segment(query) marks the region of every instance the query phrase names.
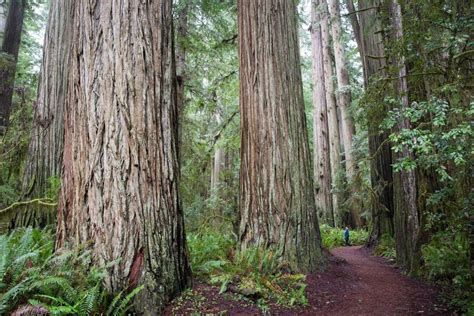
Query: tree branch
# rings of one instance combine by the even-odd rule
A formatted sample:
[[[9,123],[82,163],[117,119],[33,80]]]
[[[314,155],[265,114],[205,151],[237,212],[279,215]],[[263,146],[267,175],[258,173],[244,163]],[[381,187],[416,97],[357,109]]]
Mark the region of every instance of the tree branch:
[[[364,9],[355,10],[343,15],[343,16],[347,16],[346,17],[351,15],[366,11],[374,9],[376,9],[379,7],[377,6],[371,6],[373,7],[362,8]]]
[[[227,127],[236,115],[237,113],[238,115],[239,111],[234,111],[229,117],[220,127],[221,127],[218,132],[214,135],[214,138],[210,148],[209,152],[211,152],[213,148],[221,136],[222,133]]]
[[[32,204],[37,204],[43,206],[50,207],[54,207],[58,205],[58,203],[49,198],[38,198],[28,201],[24,201],[16,202],[5,208],[0,210],[0,215],[7,212],[8,211],[20,206]]]

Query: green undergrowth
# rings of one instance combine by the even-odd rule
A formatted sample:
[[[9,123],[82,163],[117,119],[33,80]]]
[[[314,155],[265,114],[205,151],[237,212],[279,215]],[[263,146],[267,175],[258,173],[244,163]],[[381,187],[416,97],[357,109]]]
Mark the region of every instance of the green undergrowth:
[[[131,306],[131,301],[141,288],[137,288],[128,293],[121,293],[114,297],[110,297],[102,286],[105,275],[105,268],[94,267],[91,263],[91,253],[83,249],[78,249],[54,253],[54,235],[48,230],[38,230],[29,228],[17,230],[7,235],[0,235],[0,315],[14,314],[19,315],[36,315],[40,314],[61,315],[125,315]]]
[[[425,264],[423,268],[423,272],[427,278],[441,286],[442,290],[442,299],[451,309],[456,310],[463,314],[474,315],[474,281],[471,272],[471,265],[469,253],[469,241],[467,232],[463,231],[459,226],[457,229],[442,231],[435,234],[430,242],[422,247],[422,252]]]
[[[325,248],[329,249],[337,247],[344,246],[343,229],[339,228],[335,228],[325,224],[320,226],[321,237],[323,244]],[[368,232],[362,229],[360,230],[350,230],[350,245],[363,245],[366,243],[368,236]]]
[[[379,241],[374,250],[374,254],[378,256],[387,257],[385,258],[395,259],[396,257],[395,242],[394,238],[389,235],[383,235],[381,240]]]
[[[207,283],[220,287],[220,294],[231,293],[241,297],[245,300],[250,300],[257,304],[263,311],[267,311],[271,303],[287,307],[307,304],[307,299],[304,292],[306,287],[305,276],[301,274],[295,274],[284,272],[282,260],[274,249],[251,248],[239,253],[235,251],[236,246],[235,237],[209,230],[204,233],[188,234],[188,244],[192,269],[195,276]]]

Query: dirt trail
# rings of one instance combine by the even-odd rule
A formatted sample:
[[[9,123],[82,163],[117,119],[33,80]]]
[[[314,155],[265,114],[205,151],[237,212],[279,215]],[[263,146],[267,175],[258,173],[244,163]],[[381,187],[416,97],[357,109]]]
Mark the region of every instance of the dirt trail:
[[[334,256],[345,261],[334,265],[330,271],[316,277],[315,284],[316,288],[321,287],[323,282],[332,282],[339,287],[329,292],[325,306],[318,310],[314,310],[315,314],[328,315],[419,315],[438,315],[442,314],[436,305],[436,290],[419,281],[411,279],[403,275],[395,268],[390,265],[387,260],[372,256],[368,249],[358,246],[337,248],[331,251]]]
[[[271,304],[269,315],[437,315],[444,315],[437,303],[437,291],[423,282],[411,279],[403,275],[385,259],[377,257],[371,255],[370,250],[361,246],[335,248],[331,251],[330,262],[325,272],[311,274],[306,277],[307,285],[305,292],[308,299],[308,305],[290,309]],[[202,283],[196,283],[193,287],[193,296],[185,298],[183,303],[173,302],[167,308],[166,315],[188,315],[193,313],[232,315],[262,315],[262,311],[254,304],[246,303],[237,299],[228,293],[219,294],[219,287],[212,286]]]

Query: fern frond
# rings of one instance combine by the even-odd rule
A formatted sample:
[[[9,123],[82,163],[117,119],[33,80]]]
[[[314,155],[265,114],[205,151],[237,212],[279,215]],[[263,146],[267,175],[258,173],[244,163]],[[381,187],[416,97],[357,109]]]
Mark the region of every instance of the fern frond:
[[[129,304],[132,300],[144,287],[144,285],[142,285],[136,288],[132,291],[121,301],[119,306],[118,307],[115,315],[122,316],[131,308],[131,304]]]
[[[34,281],[31,287],[33,289],[38,289],[42,290],[46,292],[50,290],[55,286],[63,291],[66,299],[70,302],[76,301],[78,295],[77,290],[72,287],[69,280],[65,278],[56,276],[46,276],[45,278],[38,280]]]
[[[121,298],[123,294],[123,290],[116,295],[110,304],[106,312],[106,316],[109,316],[114,315],[113,313],[115,309],[116,304],[117,305]]]
[[[48,304],[43,302],[42,304],[49,309],[49,307],[56,306],[65,306],[74,307],[70,305],[70,304],[60,297],[56,297],[48,295],[42,294],[38,294],[34,296],[37,298],[42,298],[50,301],[57,305],[48,305]]]
[[[14,306],[16,303],[19,297],[29,290],[29,284],[30,280],[26,279],[16,285],[8,290],[5,294],[2,295],[0,302],[0,306],[4,305],[8,307],[9,306]],[[2,314],[3,313],[1,309],[0,310],[0,314]]]
[[[28,252],[16,258],[13,262],[14,265],[21,266],[20,268],[23,268],[23,264],[29,259],[37,259],[39,256],[39,252],[35,251],[31,251],[33,252]]]
[[[100,283],[97,283],[94,287],[89,290],[84,294],[82,299],[76,304],[76,307],[80,313],[80,314],[85,315],[91,315],[97,304],[99,300],[100,292]]]

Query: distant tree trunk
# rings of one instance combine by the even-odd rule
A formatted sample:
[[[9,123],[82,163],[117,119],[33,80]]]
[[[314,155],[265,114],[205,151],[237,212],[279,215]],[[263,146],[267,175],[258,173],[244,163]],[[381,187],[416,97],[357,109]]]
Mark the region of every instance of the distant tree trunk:
[[[3,38],[3,34],[5,30],[6,21],[7,17],[5,6],[5,4],[4,2],[1,6],[0,4],[0,34],[2,37],[0,38]]]
[[[211,173],[211,179],[210,194],[214,201],[218,201],[225,198],[222,193],[221,186],[222,177],[221,173],[225,168],[226,156],[225,151],[221,148],[217,146],[217,142],[214,145],[214,152]],[[211,223],[213,224],[219,225],[223,224],[224,208],[221,203],[214,203],[212,210],[212,216],[214,216]],[[221,111],[217,105],[214,114],[215,120],[218,126],[222,123],[222,118]],[[217,102],[217,95],[216,97],[216,104]]]
[[[211,179],[211,191],[212,189],[214,191],[218,189],[220,182],[220,174],[222,171],[224,164],[225,153],[224,152],[221,148],[216,148],[215,152],[214,153],[213,163],[213,167]]]
[[[372,194],[374,199],[371,212],[372,214],[372,229],[368,244],[370,245],[379,241],[384,234],[388,234],[393,236],[393,216],[394,212],[393,201],[392,159],[390,145],[388,141],[388,132],[380,132],[380,125],[388,109],[383,106],[372,106],[368,114],[369,149],[371,173]],[[379,8],[380,4],[379,0],[359,0],[359,7],[358,20],[360,24],[362,36],[363,48],[359,48],[363,55],[366,78],[366,89],[369,89],[369,82],[377,77],[386,76],[386,68],[387,64],[386,60],[382,34],[382,27],[379,14]]]
[[[368,76],[366,72],[367,70],[367,65],[365,61],[365,53],[363,36],[362,35],[363,31],[361,28],[356,10],[354,6],[353,0],[345,0],[346,5],[349,12],[349,16],[356,41],[361,59],[363,71],[365,85],[368,86]],[[339,1],[337,0],[330,0],[333,1]],[[359,2],[359,8],[361,5]]]
[[[75,24],[69,76],[65,121],[64,167],[58,219],[56,244],[58,248],[83,244],[90,245],[96,264],[103,266],[119,259],[120,263],[108,269],[104,284],[113,293],[141,284],[145,287],[134,300],[137,313],[146,315],[159,314],[167,302],[186,286],[189,276],[182,212],[178,192],[179,171],[178,164],[178,143],[175,62],[174,56],[171,0],[149,1],[146,6],[136,1],[123,2],[116,0],[106,1],[75,1]]]
[[[329,12],[326,0],[322,0],[320,8],[321,16],[322,49],[323,57],[324,77],[328,124],[328,130],[330,154],[331,182],[331,191],[333,190],[336,179],[341,170],[341,150],[339,128],[335,94],[335,89],[333,79],[333,73],[332,56],[329,29]],[[340,194],[332,192],[333,212],[334,221],[333,226],[340,226],[342,223],[342,215],[339,208],[342,199]]]
[[[8,12],[3,40],[2,49],[0,53],[0,136],[5,132],[8,125],[11,108],[17,59],[21,42],[21,36],[26,5],[26,0],[11,0]]]
[[[346,65],[343,43],[342,42],[342,31],[339,4],[339,0],[329,0],[329,8],[331,20],[331,31],[333,43],[338,89],[337,88],[338,101],[341,117],[341,127],[344,150],[346,173],[349,185],[350,185],[352,194],[357,193],[357,188],[354,187],[354,179],[357,167],[352,151],[352,139],[355,132],[355,128],[353,120],[349,113],[349,109],[352,100],[350,87],[349,76]],[[360,212],[360,207],[357,205],[351,205],[351,212],[352,222],[358,227],[362,227],[362,222]]]
[[[320,220],[327,224],[334,225],[333,205],[331,194],[331,187],[332,181],[331,177],[330,156],[329,133],[327,110],[327,104],[325,82],[323,44],[322,40],[321,21],[322,18],[320,10],[321,0],[313,0],[311,7],[311,30],[313,74],[314,87],[313,90],[313,105],[314,159],[314,172],[316,195],[316,203]]]
[[[50,185],[47,180],[51,177],[60,177],[61,171],[64,140],[64,104],[66,100],[67,86],[68,64],[73,27],[72,17],[74,1],[62,1],[54,0],[51,1],[43,51],[43,59],[37,96],[35,107],[34,122],[23,179],[23,196],[25,200],[45,197],[46,192]],[[43,227],[54,222],[56,209],[36,206],[32,205],[21,209],[16,215],[12,223],[11,228],[26,226]]]
[[[189,2],[185,0],[183,6],[179,9],[178,14],[177,20],[176,45],[175,49],[176,53],[176,66],[177,88],[176,96],[177,96],[178,117],[178,121],[181,122],[184,111],[185,103],[185,96],[186,68],[186,41],[188,34],[188,20]],[[182,124],[179,123],[178,135],[179,145],[179,149],[181,148],[182,138],[182,132],[181,128]],[[178,157],[180,155],[178,152]]]
[[[310,157],[304,109],[297,28],[296,8],[294,0],[238,0],[238,13],[240,53],[240,90],[241,136],[240,201],[241,224],[240,229],[240,249],[244,250],[252,246],[275,247],[292,270],[305,272],[316,271],[323,261],[310,164]]]
[[[213,167],[211,171],[211,194],[215,194],[216,193],[220,183],[220,174],[224,165],[225,161],[225,154],[223,150],[222,149],[215,146],[215,148],[213,160]],[[217,124],[220,125],[222,122],[222,116],[220,113],[219,109],[217,108],[214,115]]]
[[[421,258],[421,249],[419,245],[420,227],[421,225],[418,207],[417,186],[417,179],[415,170],[403,170],[394,174],[394,219],[395,235],[397,254],[397,261],[411,273],[417,273],[419,266],[419,258]],[[399,56],[394,58],[394,63],[398,71],[398,78],[395,89],[401,102],[401,108],[405,109],[409,107],[407,79],[407,69],[404,56],[400,53]],[[390,18],[394,40],[401,41],[403,37],[403,29],[401,8],[397,0],[391,0],[390,7]],[[413,155],[405,145],[403,149],[400,153],[393,153],[395,159],[407,159],[414,160]],[[397,123],[395,131],[399,132],[405,129],[412,129],[409,120],[405,118],[400,118]]]

